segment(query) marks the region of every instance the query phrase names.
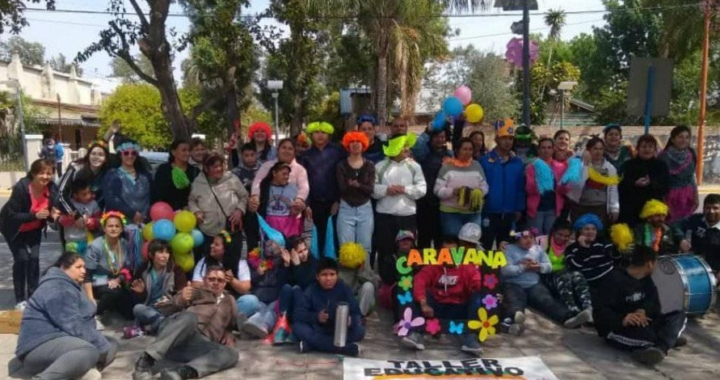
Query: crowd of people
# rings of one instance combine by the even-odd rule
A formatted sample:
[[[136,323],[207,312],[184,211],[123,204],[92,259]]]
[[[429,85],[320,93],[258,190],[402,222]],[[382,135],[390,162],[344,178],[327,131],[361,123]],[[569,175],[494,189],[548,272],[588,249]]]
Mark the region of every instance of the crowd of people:
[[[270,339],[273,344],[297,343],[301,352],[320,351],[358,357],[368,316],[381,304],[392,309],[396,323],[407,313],[432,319],[474,320],[487,284],[485,269],[470,264],[414,268],[412,299],[402,303],[396,261],[415,248],[497,249],[504,251],[508,264],[497,271],[502,332],[523,334],[528,305],[568,329],[593,324],[608,343],[633,351],[633,357],[646,364],[657,364],[671,348],[683,344],[684,312],[661,315],[658,294],[650,277],[659,255],[691,252],[705,258],[720,281],[720,194],[706,196],[701,214],[692,214],[699,205],[695,152],[689,147],[690,129],[676,126],[662,151],[653,135],[640,136],[634,148],[623,143],[621,125],[607,125],[602,136],[591,137],[580,152],[572,150],[570,131],[560,130],[551,137],[536,137],[531,129],[507,119],[494,122],[494,148],[488,149],[485,134],[460,120],[437,129],[430,126],[419,136],[409,132],[406,119],[395,118],[386,137],[379,135],[374,117],[364,116],[335,143],[335,127],[325,122],[310,123],[302,135],[272,143],[270,126],[261,122],[250,125],[247,143],[235,143],[225,152],[209,151],[201,139],[175,140],[169,147],[169,161],[153,170],[139,155],[141,147],[114,125],[107,140],[91,143],[85,156],[68,167],[56,185],[53,181],[57,163],[45,157],[32,163],[28,176],[17,183],[0,215],[0,229],[13,254],[13,279],[17,308],[24,311],[16,355],[40,380],[78,378],[90,370],[101,370],[112,362],[119,342],[102,335],[102,316],[114,313],[134,322],[123,330],[127,338],[144,334],[157,336],[136,363],[133,379],[151,379],[155,363],[167,357],[182,365],[163,370],[163,379],[195,379],[236,365],[235,330],[252,339]],[[195,267],[186,272],[173,262],[171,245],[158,239],[148,242],[146,260],[136,260],[137,239],[156,201],[193,213],[204,242],[193,250]],[[43,230],[48,226],[60,230],[64,251],[57,263],[40,276],[39,255]],[[337,305],[349,305],[346,343],[340,348],[333,343]],[[399,339],[406,348],[424,350],[423,328],[412,328]],[[469,331],[462,335],[460,350],[479,357],[483,351],[476,334]]]

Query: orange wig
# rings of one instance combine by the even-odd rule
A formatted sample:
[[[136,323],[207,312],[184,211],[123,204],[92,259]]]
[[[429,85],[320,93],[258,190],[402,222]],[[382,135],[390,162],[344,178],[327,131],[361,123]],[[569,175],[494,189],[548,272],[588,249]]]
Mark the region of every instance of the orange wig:
[[[343,146],[348,152],[349,150],[350,143],[357,142],[361,143],[363,152],[367,150],[369,146],[369,141],[367,137],[363,132],[356,131],[352,131],[345,134],[343,138],[342,143]]]
[[[272,136],[272,131],[270,125],[266,123],[262,122],[255,122],[250,125],[248,132],[248,137],[251,141],[252,140],[256,132],[261,131],[265,132],[266,136],[266,137],[269,141]]]

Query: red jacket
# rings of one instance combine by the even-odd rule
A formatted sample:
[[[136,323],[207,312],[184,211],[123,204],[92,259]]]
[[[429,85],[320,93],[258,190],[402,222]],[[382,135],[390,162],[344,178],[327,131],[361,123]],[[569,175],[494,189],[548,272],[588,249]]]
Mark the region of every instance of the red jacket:
[[[419,273],[414,277],[413,292],[413,297],[418,302],[427,298],[426,294],[428,291],[436,302],[444,304],[463,304],[468,302],[472,294],[480,290],[481,286],[481,275],[479,270],[473,265],[464,265],[448,267],[444,266],[433,265],[423,267]]]

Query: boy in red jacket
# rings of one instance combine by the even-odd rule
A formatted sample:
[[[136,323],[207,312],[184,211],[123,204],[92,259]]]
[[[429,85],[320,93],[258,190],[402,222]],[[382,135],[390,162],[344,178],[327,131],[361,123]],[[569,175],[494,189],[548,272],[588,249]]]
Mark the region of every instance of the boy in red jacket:
[[[424,266],[414,278],[413,287],[413,315],[417,316],[422,315],[427,319],[434,318],[459,322],[477,318],[477,310],[481,303],[480,293],[481,285],[481,273],[474,265],[448,265],[444,266],[436,265]],[[476,334],[470,333],[466,326],[462,326],[466,332],[462,334],[461,351],[478,356],[483,352]],[[405,347],[417,350],[424,350],[423,336],[417,331],[413,331],[401,340],[401,344]],[[458,246],[458,240],[453,237],[445,237],[442,248],[452,249]]]

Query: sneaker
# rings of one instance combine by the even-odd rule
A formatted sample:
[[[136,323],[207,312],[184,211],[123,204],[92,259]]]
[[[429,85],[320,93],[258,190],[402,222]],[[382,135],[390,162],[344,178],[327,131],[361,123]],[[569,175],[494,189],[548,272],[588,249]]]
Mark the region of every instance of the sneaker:
[[[179,380],[194,379],[198,378],[198,373],[192,368],[188,366],[184,365],[173,369],[165,369],[161,371],[160,380]]]
[[[350,343],[343,348],[342,353],[343,355],[353,357],[359,357],[359,356],[361,352],[361,348],[359,344],[355,343]]]
[[[287,334],[284,344],[291,344],[298,343],[297,337],[293,334],[295,333],[293,333]]]
[[[421,351],[425,349],[423,342],[423,337],[420,333],[413,332],[401,339],[401,345],[406,348],[417,350]]]
[[[269,334],[268,330],[261,326],[250,321],[246,321],[242,326],[241,331],[249,335],[254,338],[261,339],[265,339]]]
[[[581,312],[577,315],[573,317],[568,319],[564,323],[565,328],[577,328],[588,322],[592,317],[592,312],[586,309]]]
[[[140,336],[144,336],[145,335],[145,331],[139,326],[127,326],[123,328],[123,336],[125,339],[129,339]]]
[[[299,349],[300,353],[308,353],[310,352],[310,348],[309,347],[304,341],[300,341],[299,344]]]
[[[105,330],[105,326],[101,321],[99,317],[100,316],[95,316],[96,329],[99,331],[101,331]]]
[[[15,305],[15,310],[22,311],[24,311],[27,306],[27,301],[21,301]]]
[[[587,322],[587,324],[591,324],[594,325],[594,322],[593,311],[592,307],[587,308],[585,310],[589,312],[589,318]]]
[[[101,380],[102,376],[100,372],[96,368],[92,368],[89,370],[81,377],[77,380]]]
[[[683,336],[679,336],[676,341],[673,347],[673,348],[677,348],[685,346],[689,343],[688,342],[687,338]]]
[[[273,341],[273,345],[280,345],[284,344],[287,340],[289,335],[287,331],[284,327],[280,327],[278,328],[277,328],[274,334]]]
[[[483,350],[481,346],[479,341],[477,340],[477,336],[473,334],[465,334],[463,337],[463,341],[461,347],[461,351],[473,355],[477,357],[481,357]]]
[[[661,350],[655,347],[650,347],[645,349],[634,351],[632,352],[631,357],[638,362],[645,365],[649,366],[653,366],[661,362],[665,357],[665,353]]]
[[[521,311],[517,311],[514,316],[513,322],[521,327],[524,327],[526,321],[526,317],[524,313]]]
[[[138,360],[135,365],[135,369],[132,376],[133,380],[152,380],[153,376],[152,369],[157,361],[148,354],[144,352],[143,353]]]

